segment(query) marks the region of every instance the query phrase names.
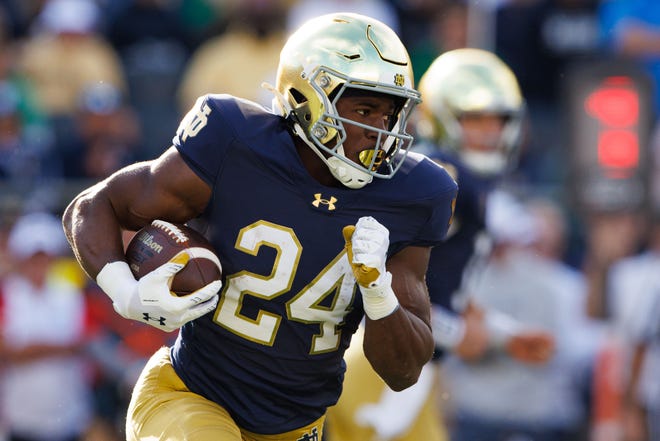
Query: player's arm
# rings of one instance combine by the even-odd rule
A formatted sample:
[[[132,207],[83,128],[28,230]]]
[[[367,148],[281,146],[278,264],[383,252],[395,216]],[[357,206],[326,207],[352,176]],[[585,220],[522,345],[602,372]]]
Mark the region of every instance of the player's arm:
[[[188,167],[175,149],[171,148],[160,157],[152,161],[137,163],[122,169],[111,176],[77,195],[66,209],[63,218],[63,223],[66,235],[80,264],[90,277],[95,278],[106,263],[124,259],[124,252],[121,234],[122,229],[136,230],[155,219],[162,219],[174,222],[184,222],[194,217],[203,211],[210,196],[210,187]]]
[[[415,384],[425,363],[433,356],[434,344],[430,324],[430,302],[425,279],[425,274],[430,254],[430,248],[408,247],[390,258],[387,263],[387,269],[392,275],[392,289],[397,298],[399,306],[393,313],[379,320],[366,319],[364,343],[364,352],[375,370],[393,390],[400,390]]]
[[[192,295],[180,297],[170,295],[168,280],[187,263],[187,256],[179,256],[136,282],[125,260],[122,236],[122,229],[136,230],[155,219],[161,219],[173,222],[185,222],[202,212],[208,202],[211,191],[208,185],[193,172],[182,159],[176,149],[171,148],[157,159],[128,166],[76,196],[66,209],[63,218],[64,230],[76,257],[83,268],[112,300],[116,311],[125,318],[144,321],[165,331],[171,331],[213,309],[217,303],[217,293],[221,282],[213,282]],[[153,316],[162,320],[152,321]]]
[[[425,275],[430,255],[430,247],[407,247],[385,261],[389,242],[387,229],[372,218],[361,218],[357,223],[354,230],[350,226],[344,233],[347,244],[348,257],[361,292],[366,316],[364,343],[364,352],[374,369],[393,390],[398,391],[415,384],[423,367],[431,358],[434,347],[430,324],[430,302],[425,280]]]

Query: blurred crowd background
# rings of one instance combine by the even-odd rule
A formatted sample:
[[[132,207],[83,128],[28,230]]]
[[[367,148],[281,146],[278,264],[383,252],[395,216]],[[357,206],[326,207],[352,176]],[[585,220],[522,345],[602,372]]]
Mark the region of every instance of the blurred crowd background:
[[[67,251],[58,215],[76,193],[126,164],[153,157],[167,148],[179,122],[198,96],[207,93],[228,93],[270,105],[271,96],[260,83],[274,83],[279,51],[289,32],[311,16],[339,10],[359,12],[380,19],[395,29],[409,49],[417,81],[438,54],[457,48],[474,47],[495,52],[517,75],[527,106],[525,142],[516,168],[506,180],[506,189],[544,226],[537,233],[547,239],[538,250],[569,268],[583,283],[572,285],[570,313],[579,316],[571,327],[555,329],[583,363],[570,384],[577,401],[570,417],[591,440],[652,440],[650,433],[630,434],[640,412],[657,417],[660,406],[660,365],[657,358],[660,314],[660,139],[656,134],[660,90],[660,1],[650,0],[0,0],[0,440],[15,427],[31,427],[51,441],[80,439],[121,440],[124,413],[130,390],[147,355],[173,337],[116,316],[107,298],[83,275]],[[508,209],[494,225],[503,242],[521,238],[521,217]],[[542,283],[531,277],[528,295],[543,299]],[[438,395],[450,419],[453,391]],[[454,367],[455,385],[461,384]]]

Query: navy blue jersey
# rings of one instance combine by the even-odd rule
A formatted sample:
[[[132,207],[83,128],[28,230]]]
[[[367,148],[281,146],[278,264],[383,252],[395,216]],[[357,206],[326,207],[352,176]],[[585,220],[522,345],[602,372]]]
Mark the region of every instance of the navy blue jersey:
[[[451,303],[452,296],[460,287],[463,273],[467,264],[474,252],[475,241],[478,233],[485,229],[485,204],[487,196],[497,182],[498,178],[478,176],[460,162],[455,156],[440,151],[429,156],[442,164],[454,175],[459,187],[454,216],[450,233],[442,245],[435,247],[432,251],[427,274],[427,283],[432,302],[447,309],[452,310]]]
[[[318,419],[339,398],[345,367],[342,356],[363,315],[362,301],[344,250],[342,228],[369,214],[390,230],[389,256],[408,246],[433,246],[443,241],[451,215],[451,203],[456,194],[456,182],[441,168],[423,155],[410,154],[393,179],[378,179],[360,190],[322,186],[310,176],[300,160],[284,119],[255,104],[225,95],[211,95],[200,98],[181,124],[173,143],[189,166],[213,188],[211,200],[203,217],[208,235],[222,263],[224,283],[216,312],[184,325],[172,350],[174,368],[191,390],[225,407],[240,426],[255,433],[270,434],[290,431]]]

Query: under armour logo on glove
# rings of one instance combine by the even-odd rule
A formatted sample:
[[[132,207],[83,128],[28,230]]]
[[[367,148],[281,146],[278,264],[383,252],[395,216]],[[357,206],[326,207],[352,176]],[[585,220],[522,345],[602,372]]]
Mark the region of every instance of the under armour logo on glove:
[[[161,316],[160,318],[151,317],[149,313],[144,311],[143,315],[143,319],[147,322],[151,321],[156,322],[158,322],[160,326],[165,326],[166,320],[166,318]]]

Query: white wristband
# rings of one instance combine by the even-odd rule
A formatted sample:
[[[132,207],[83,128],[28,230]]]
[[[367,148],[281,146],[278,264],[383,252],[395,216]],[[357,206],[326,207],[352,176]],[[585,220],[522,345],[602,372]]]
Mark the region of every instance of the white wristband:
[[[381,276],[383,282],[381,285],[369,288],[360,286],[362,294],[364,311],[368,318],[372,320],[377,320],[385,317],[393,313],[399,306],[398,300],[391,286],[391,274],[387,272]]]
[[[96,278],[96,283],[110,298],[113,302],[113,306],[117,313],[124,317],[127,317],[129,304],[131,304],[132,296],[137,294],[136,286],[137,282],[132,273],[128,264],[124,261],[115,261],[105,265],[98,274]]]

